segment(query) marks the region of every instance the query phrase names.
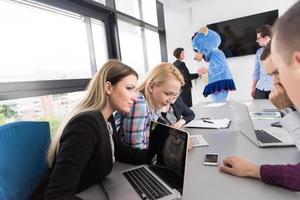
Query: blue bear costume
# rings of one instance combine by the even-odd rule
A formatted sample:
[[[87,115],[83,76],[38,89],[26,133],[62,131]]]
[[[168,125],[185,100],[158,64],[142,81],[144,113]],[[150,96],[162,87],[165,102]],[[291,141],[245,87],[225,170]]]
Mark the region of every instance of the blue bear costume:
[[[207,34],[201,32],[197,32],[194,37],[192,41],[192,45],[195,51],[202,53],[204,55],[205,61],[209,62],[208,75],[208,83],[204,89],[203,94],[206,98],[208,95],[212,95],[213,101],[216,102],[225,102],[229,91],[237,90],[236,88],[230,71],[224,53],[220,50],[218,48],[221,43],[221,39],[219,35],[215,32],[209,29],[208,30]]]

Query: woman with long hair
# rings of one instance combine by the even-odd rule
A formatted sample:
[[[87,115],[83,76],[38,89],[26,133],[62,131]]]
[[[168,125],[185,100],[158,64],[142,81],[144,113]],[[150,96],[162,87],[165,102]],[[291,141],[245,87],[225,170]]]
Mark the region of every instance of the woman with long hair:
[[[115,148],[112,136],[112,131],[109,127],[109,119],[114,111],[125,112],[129,112],[136,98],[136,86],[138,75],[133,69],[117,60],[109,60],[95,75],[90,82],[85,95],[81,102],[79,103],[67,119],[62,123],[50,145],[48,153],[49,170],[32,195],[30,199],[79,199],[75,194],[97,183],[110,173],[114,162]]]
[[[158,121],[161,117],[161,112],[164,107],[170,105],[174,99],[174,97],[177,97],[180,92],[181,87],[184,85],[184,81],[183,77],[181,73],[173,64],[167,63],[161,63],[150,71],[150,72],[144,81],[140,85],[138,88],[137,98],[132,107],[129,113],[118,113],[114,115],[116,122],[117,128],[122,131],[118,131],[118,136],[124,144],[134,149],[147,149],[149,144],[149,138],[150,124],[151,120]]]

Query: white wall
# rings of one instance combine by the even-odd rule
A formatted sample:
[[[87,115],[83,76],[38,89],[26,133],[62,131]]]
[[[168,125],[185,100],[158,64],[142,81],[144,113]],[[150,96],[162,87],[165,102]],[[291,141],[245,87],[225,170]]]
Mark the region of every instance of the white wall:
[[[253,0],[249,1],[241,0],[211,0],[209,1],[201,1],[193,3],[186,3],[181,10],[180,6],[176,8],[168,6],[168,1],[165,1],[165,14],[166,32],[169,61],[173,61],[172,55],[173,49],[180,45],[185,48],[187,58],[186,63],[193,73],[199,66],[205,65],[202,63],[195,63],[193,60],[193,53],[190,40],[193,33],[200,27],[205,25],[222,21],[259,13],[277,9],[279,10],[279,15],[281,15],[298,0]],[[248,56],[229,58],[228,62],[236,84],[237,91],[231,92],[229,98],[237,100],[244,100],[251,99],[250,92],[255,57],[253,54]],[[203,98],[202,93],[202,89],[205,81],[204,80],[198,81],[193,89],[193,104],[197,103],[201,101],[210,101],[210,98]]]
[[[173,62],[177,59],[173,56],[173,52],[175,48],[180,47],[184,48],[186,57],[185,62],[191,73],[195,73],[198,67],[206,65],[205,63],[199,63],[194,60],[194,52],[191,45],[191,38],[194,32],[192,29],[193,26],[192,21],[192,15],[191,9],[180,10],[173,7],[169,7],[165,5],[164,10],[165,15],[166,31],[167,44],[168,56],[168,62]],[[205,84],[202,80],[198,79],[192,82],[194,86],[192,91],[193,103],[199,102],[202,95],[203,88]]]

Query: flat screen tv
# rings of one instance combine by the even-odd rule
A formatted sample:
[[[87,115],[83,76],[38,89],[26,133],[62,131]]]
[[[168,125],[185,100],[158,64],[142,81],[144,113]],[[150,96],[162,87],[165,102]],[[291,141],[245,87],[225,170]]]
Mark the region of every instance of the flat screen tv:
[[[230,20],[212,24],[207,25],[209,29],[216,31],[221,36],[222,42],[219,48],[224,52],[227,58],[229,57],[242,56],[246,55],[255,54],[259,47],[256,41],[256,31],[255,33],[256,28],[262,25],[266,24],[273,25],[278,17],[278,10],[274,10],[266,12],[257,14]]]

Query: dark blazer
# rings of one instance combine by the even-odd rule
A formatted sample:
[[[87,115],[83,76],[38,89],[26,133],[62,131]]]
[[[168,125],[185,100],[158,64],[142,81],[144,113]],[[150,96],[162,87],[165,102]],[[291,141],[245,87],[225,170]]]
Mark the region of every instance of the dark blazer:
[[[195,114],[183,101],[181,97],[182,96],[179,96],[176,101],[172,104],[171,105],[174,111],[174,113],[177,119],[177,121],[183,118],[186,122],[187,123],[191,121],[195,118]]]
[[[190,73],[185,63],[179,60],[176,60],[173,64],[179,69],[182,74],[184,78],[185,84],[183,87],[184,88],[189,88],[189,90],[192,86],[191,80],[198,78],[200,76],[196,73],[190,74]]]
[[[91,111],[78,114],[70,120],[63,131],[60,141],[60,147],[55,159],[55,163],[53,168],[48,170],[44,177],[30,198],[35,200],[39,199],[52,200],[52,199],[77,200],[81,198],[75,196],[75,194],[84,190],[92,185],[99,183],[101,180],[111,172],[113,165],[111,145],[107,125],[100,111],[96,112]],[[132,163],[144,163],[146,160],[146,155],[147,151],[138,152],[138,150],[133,152],[128,147],[122,146],[115,136],[114,138],[115,144],[115,152],[116,160],[125,161]]]
[[[69,121],[64,129],[60,139],[60,144],[58,152],[55,158],[55,162],[52,169],[49,169],[36,189],[31,196],[31,199],[41,199],[50,200],[54,199],[58,200],[62,199],[71,200],[77,200],[81,198],[75,196],[75,194],[99,182],[107,175],[111,172],[113,164],[111,147],[108,129],[105,121],[101,112],[87,112],[81,113],[75,116]]]

